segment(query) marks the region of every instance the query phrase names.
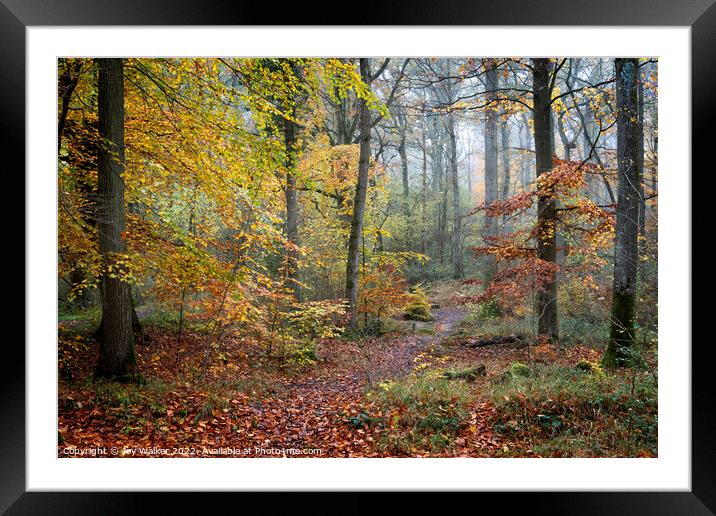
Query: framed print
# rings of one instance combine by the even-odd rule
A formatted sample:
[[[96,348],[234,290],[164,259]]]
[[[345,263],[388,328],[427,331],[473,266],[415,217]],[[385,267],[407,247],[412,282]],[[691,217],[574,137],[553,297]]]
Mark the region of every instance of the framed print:
[[[693,158],[706,155],[711,128],[715,8],[710,1],[679,3],[570,2],[486,4],[360,6],[353,19],[319,25],[296,7],[269,15],[237,4],[156,1],[129,11],[120,3],[71,1],[54,4],[2,0],[5,148],[25,148],[26,236],[26,350],[11,346],[4,380],[2,508],[10,514],[132,512],[154,496],[169,507],[185,508],[187,491],[213,492],[221,502],[231,491],[466,491],[488,497],[504,496],[530,511],[629,514],[635,512],[709,514],[715,511],[710,362],[691,336],[691,190]],[[353,493],[353,510],[359,510],[366,493]]]

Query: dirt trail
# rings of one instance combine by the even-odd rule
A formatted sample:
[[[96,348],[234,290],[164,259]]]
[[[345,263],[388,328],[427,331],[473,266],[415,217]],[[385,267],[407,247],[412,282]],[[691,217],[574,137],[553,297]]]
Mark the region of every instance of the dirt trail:
[[[285,383],[280,394],[270,401],[253,406],[256,429],[260,431],[264,425],[262,421],[268,416],[285,421],[277,427],[269,424],[265,425],[267,429],[272,428],[273,432],[266,437],[265,446],[305,448],[310,447],[321,448],[324,455],[334,456],[338,454],[369,454],[372,447],[372,439],[362,430],[354,433],[346,424],[346,420],[359,415],[362,406],[366,387],[388,379],[400,378],[410,373],[415,366],[415,358],[432,344],[436,344],[449,335],[466,314],[463,310],[456,308],[442,308],[433,311],[434,321],[429,323],[415,322],[414,331],[419,332],[433,328],[433,334],[419,334],[403,335],[387,338],[370,339],[360,347],[356,347],[350,361],[340,364],[329,364],[320,371]]]
[[[465,312],[460,309],[451,307],[438,309],[433,311],[434,320],[430,322],[415,322],[413,327],[415,332],[427,331],[432,330],[431,334],[422,334],[418,333],[402,338],[387,340],[381,350],[383,356],[378,356],[375,361],[377,366],[373,372],[374,378],[380,380],[403,377],[409,373],[415,365],[415,358],[423,351],[430,346],[439,344],[443,339],[451,334],[455,327],[465,316]]]
[[[63,445],[136,447],[140,444],[184,450],[175,456],[217,456],[210,449],[222,447],[249,451],[238,456],[358,457],[384,456],[385,452],[377,445],[381,440],[381,426],[366,422],[376,412],[365,390],[388,379],[396,379],[408,375],[416,366],[416,357],[447,337],[466,314],[460,308],[442,308],[433,311],[434,321],[427,323],[416,322],[409,334],[391,334],[354,342],[336,340],[319,347],[319,363],[290,375],[274,375],[265,379],[256,371],[257,388],[237,388],[227,395],[227,403],[211,406],[208,393],[173,389],[162,400],[167,412],[161,423],[141,428],[144,433],[135,435],[136,419],[126,419],[147,413],[142,403],[131,406],[133,412],[121,415],[116,407],[110,407],[104,416],[96,409],[82,408],[72,400],[91,393],[70,393],[72,408],[64,409],[60,415],[60,428],[64,428]],[[150,352],[159,357],[160,349],[155,348]]]

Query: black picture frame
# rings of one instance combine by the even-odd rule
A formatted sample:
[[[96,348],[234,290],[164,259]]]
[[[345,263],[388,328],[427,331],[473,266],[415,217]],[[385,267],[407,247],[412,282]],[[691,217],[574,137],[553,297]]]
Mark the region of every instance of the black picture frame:
[[[24,171],[24,153],[15,152],[25,145],[25,28],[29,26],[136,25],[269,25],[297,24],[314,25],[320,22],[335,25],[458,25],[691,26],[692,107],[692,152],[692,163],[707,163],[714,135],[714,86],[716,82],[716,0],[548,0],[468,1],[404,0],[380,3],[374,0],[335,6],[335,19],[321,19],[318,10],[303,3],[270,7],[236,1],[196,0],[147,0],[143,2],[107,0],[0,0],[0,57],[1,69],[2,148],[18,157]],[[452,494],[448,505],[463,499],[476,510],[483,510],[485,501],[507,502],[503,508],[555,514],[713,514],[716,509],[716,448],[712,434],[716,430],[715,391],[707,345],[692,345],[692,492],[632,492],[488,493]],[[190,513],[189,493],[114,493],[26,492],[25,385],[25,352],[17,343],[5,342],[5,360],[0,401],[0,479],[0,509],[8,514],[140,514],[156,502],[162,505],[161,513]],[[370,509],[365,494],[352,493],[337,507],[303,500],[308,493],[291,493],[289,502],[295,508],[311,503],[311,513],[363,513]],[[423,494],[416,493],[404,502],[401,513],[423,506]],[[215,504],[227,504],[230,494],[213,493],[205,510]],[[673,345],[691,346],[691,328],[684,328],[684,341]],[[277,498],[272,493],[269,513],[275,512]],[[25,276],[33,273],[25,266]]]

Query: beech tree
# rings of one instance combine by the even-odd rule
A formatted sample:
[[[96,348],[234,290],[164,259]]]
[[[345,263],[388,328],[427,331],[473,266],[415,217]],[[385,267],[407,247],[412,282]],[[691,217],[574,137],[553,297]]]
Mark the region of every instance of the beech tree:
[[[639,138],[640,134],[638,100],[638,59],[630,58],[616,58],[615,63],[616,83],[618,195],[616,219],[615,254],[611,312],[611,320],[609,340],[603,361],[608,367],[620,367],[630,364],[630,348],[634,345],[636,331],[635,326],[636,289],[639,254],[638,243],[641,197],[641,180],[640,173],[641,163]]]
[[[507,443],[513,456],[603,455],[645,457],[657,454],[658,274],[658,72],[656,59],[440,57],[386,58],[286,57],[59,59],[57,69],[58,456],[83,455],[88,446],[134,450],[149,444],[158,450],[199,449],[199,456],[267,454],[298,448],[331,457],[430,456],[503,456]],[[501,379],[499,389],[474,389],[486,372]],[[597,440],[605,446],[565,447],[561,428],[576,442]],[[138,313],[153,340],[147,347],[137,335]],[[622,374],[631,357],[641,366]],[[525,376],[535,388],[526,393]]]
[[[497,107],[496,103],[498,83],[498,70],[494,59],[486,59],[485,64],[486,70],[485,74],[487,95],[487,103],[485,119],[484,144],[485,148],[484,171],[485,193],[484,204],[489,206],[498,200],[498,148]],[[486,212],[485,217],[484,235],[486,239],[494,238],[497,234],[498,219]],[[487,254],[484,275],[485,282],[491,281],[495,275],[497,266],[494,256]]]
[[[371,118],[367,98],[361,98],[359,120],[360,144],[358,173],[353,204],[346,271],[346,296],[348,300],[350,309],[350,329],[356,329],[358,321],[357,314],[358,290],[359,258],[368,181],[368,172],[370,164]],[[370,88],[371,78],[368,58],[360,58],[359,63],[361,80]]]
[[[551,171],[553,167],[554,141],[552,122],[552,93],[556,74],[548,58],[532,59],[533,73],[533,95],[534,137],[536,160],[536,171],[538,184],[540,176]],[[548,188],[543,190],[539,197],[537,208],[538,212],[537,251],[538,259],[551,263],[556,263],[556,203]],[[559,329],[557,299],[557,272],[551,272],[548,279],[537,294],[537,304],[538,334],[549,337],[554,340],[559,339]]]
[[[126,252],[125,229],[125,188],[123,180],[125,155],[124,140],[124,105],[123,60],[118,58],[96,59],[99,70],[98,96],[99,136],[101,140],[98,155],[98,179],[96,216],[99,239],[99,249],[104,267],[100,286],[102,311],[100,356],[96,372],[97,376],[129,380],[136,374],[136,362],[132,321],[132,305],[129,283],[121,277],[125,264],[122,254]]]

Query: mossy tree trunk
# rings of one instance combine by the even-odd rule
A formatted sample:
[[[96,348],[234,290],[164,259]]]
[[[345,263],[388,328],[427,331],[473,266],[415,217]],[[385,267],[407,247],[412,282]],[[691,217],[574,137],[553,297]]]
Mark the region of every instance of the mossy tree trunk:
[[[553,86],[551,64],[547,58],[533,59],[534,139],[536,159],[536,173],[539,181],[539,176],[552,170],[553,166],[554,142],[551,107]],[[556,263],[556,203],[551,191],[541,192],[538,198],[538,208],[537,255],[540,260],[552,264]],[[549,337],[552,340],[557,340],[559,336],[557,297],[557,274],[552,272],[537,293],[538,335]]]
[[[395,117],[398,131],[398,153],[400,158],[401,176],[402,180],[403,212],[406,217],[410,216],[409,200],[410,194],[409,167],[406,143],[407,121],[404,113],[400,109],[396,108],[396,113]]]
[[[353,206],[346,272],[346,297],[348,298],[350,315],[350,328],[356,330],[358,323],[358,297],[359,263],[367,189],[370,155],[371,119],[368,104],[365,99],[360,99],[360,145],[358,175]],[[368,58],[360,58],[359,63],[362,80],[370,87],[370,74]]]
[[[286,236],[289,246],[286,251],[286,263],[289,286],[293,292],[294,299],[300,300],[300,289],[298,261],[298,247],[299,243],[298,226],[298,211],[299,213],[297,182],[295,173],[296,151],[296,126],[294,122],[287,119],[283,121],[285,150],[286,178],[285,194],[286,210]]]
[[[638,241],[640,202],[640,186],[639,127],[637,89],[638,60],[619,58],[615,59],[616,78],[617,136],[618,198],[616,221],[615,254],[610,335],[603,361],[605,366],[615,368],[629,365],[630,353],[635,341],[635,319],[636,285],[638,266]]]
[[[99,248],[105,267],[113,264],[113,273],[104,272],[101,281],[102,312],[100,354],[96,372],[98,376],[126,381],[135,377],[137,372],[134,342],[130,285],[121,278],[123,268],[114,261],[126,251],[125,232],[125,188],[123,180],[125,154],[124,141],[124,113],[123,62],[120,58],[96,59],[99,68],[98,101],[99,135],[101,143],[98,155],[97,223],[99,238]]]
[[[497,89],[499,85],[498,71],[493,59],[487,59],[486,64],[485,80],[486,98],[489,103],[485,116],[484,147],[485,145],[484,180],[484,189],[485,193],[484,202],[485,206],[489,206],[498,200],[498,154],[497,131]],[[489,245],[490,239],[496,237],[498,232],[498,219],[485,213],[483,233],[483,238]],[[495,258],[491,253],[485,256],[485,268],[483,278],[486,284],[492,280],[497,271],[497,264]]]

